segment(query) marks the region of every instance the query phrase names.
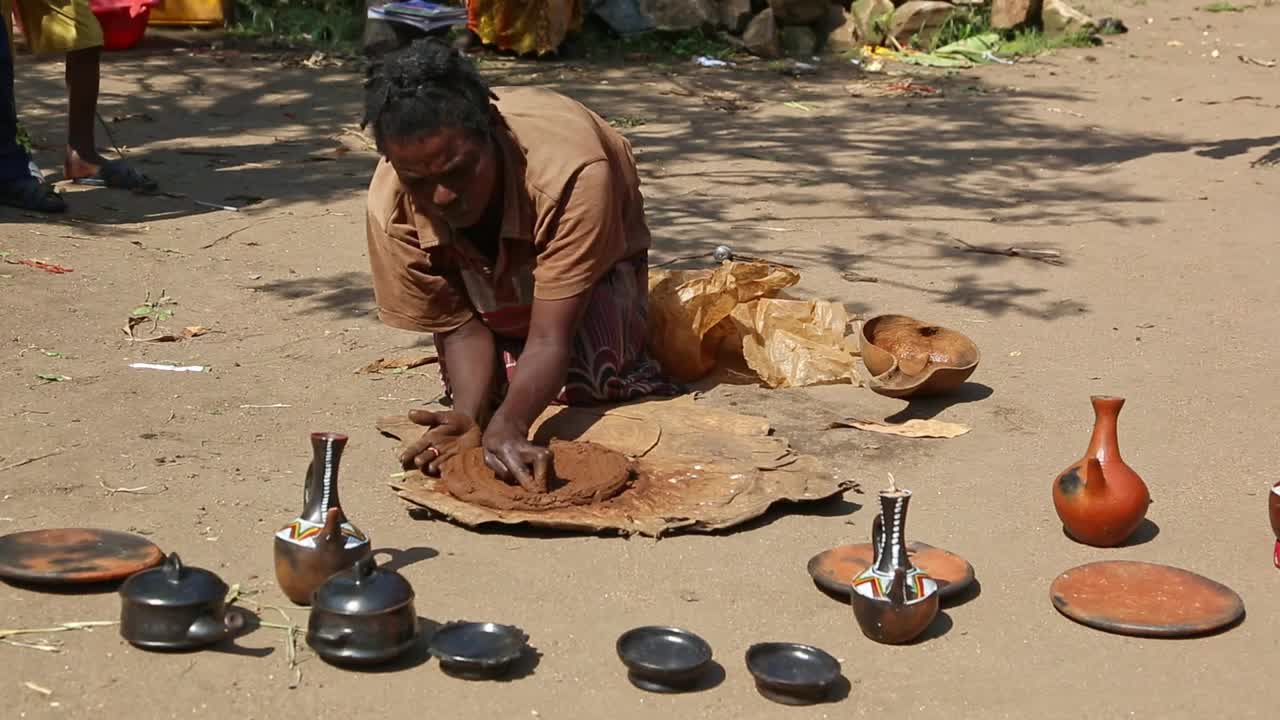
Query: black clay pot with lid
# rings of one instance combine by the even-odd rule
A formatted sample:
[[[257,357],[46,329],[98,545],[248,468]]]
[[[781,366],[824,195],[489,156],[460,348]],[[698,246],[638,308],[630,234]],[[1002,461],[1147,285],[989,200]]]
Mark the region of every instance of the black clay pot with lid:
[[[414,602],[415,594],[409,582],[397,572],[378,567],[372,555],[360,559],[349,569],[333,575],[313,593],[306,642],[324,660],[338,664],[374,665],[389,662],[412,648],[417,639],[418,623]]]
[[[176,553],[170,553],[161,565],[131,575],[118,590],[122,600],[120,634],[133,645],[147,650],[190,650],[218,643],[244,626],[240,613],[227,611],[225,603],[228,587],[215,573],[201,568],[184,566]]]

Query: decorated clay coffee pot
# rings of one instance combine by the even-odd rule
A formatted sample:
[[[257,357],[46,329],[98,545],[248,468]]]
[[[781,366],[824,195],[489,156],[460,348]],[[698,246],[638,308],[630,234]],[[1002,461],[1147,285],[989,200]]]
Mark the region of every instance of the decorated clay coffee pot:
[[[278,531],[274,540],[275,569],[278,583],[290,600],[299,605],[309,605],[313,592],[329,577],[369,555],[371,550],[370,540],[346,518],[341,508],[338,493],[338,474],[340,458],[349,437],[338,433],[318,432],[311,434],[313,459],[308,467],[304,489],[304,507],[301,515]]]
[[[1095,422],[1091,439],[1084,456],[1061,473],[1054,482],[1052,494],[1055,508],[1068,534],[1081,543],[1102,547],[1113,547],[1122,544],[1142,523],[1150,503],[1148,488],[1139,475],[1128,466],[1120,456],[1117,435],[1117,419],[1125,400],[1119,397],[1093,396],[1091,400],[1095,413]]]
[[[911,491],[897,488],[890,475],[890,488],[880,492],[881,514],[874,519],[872,529],[873,563],[852,580],[851,603],[860,628],[868,638],[884,644],[901,644],[915,639],[932,623],[939,610],[938,586],[935,580],[911,563],[906,546],[905,533],[906,517]]]

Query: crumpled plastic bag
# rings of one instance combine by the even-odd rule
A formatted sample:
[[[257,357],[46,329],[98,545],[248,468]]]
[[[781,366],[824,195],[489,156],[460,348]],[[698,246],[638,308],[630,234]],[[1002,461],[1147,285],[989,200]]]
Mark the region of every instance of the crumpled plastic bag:
[[[858,347],[854,338],[847,335],[850,318],[843,305],[814,299],[809,301],[763,298],[734,308],[732,317],[742,338],[742,353],[747,364],[768,387],[794,387],[847,382],[861,386],[857,370]]]
[[[799,282],[800,275],[792,269],[765,263],[728,261],[713,270],[650,270],[648,321],[650,352],[668,375],[682,382],[693,382],[706,376],[714,369],[721,345],[736,333],[730,315],[737,306],[778,292]]]
[[[680,271],[650,271],[649,350],[667,374],[683,382],[694,382],[712,372],[721,353],[731,351],[745,360],[748,366],[770,387],[793,387],[840,382],[860,383],[856,368],[858,352],[856,340],[847,335],[849,317],[842,305],[826,301],[777,299],[775,294],[799,282],[800,274],[788,268],[761,262],[726,262],[714,270]]]

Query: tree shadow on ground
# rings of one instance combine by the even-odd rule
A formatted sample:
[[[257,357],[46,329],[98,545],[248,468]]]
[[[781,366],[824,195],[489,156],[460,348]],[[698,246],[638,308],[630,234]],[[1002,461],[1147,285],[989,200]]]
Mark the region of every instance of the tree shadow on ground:
[[[1049,273],[1053,267],[1022,258],[969,252],[956,240],[983,235],[992,224],[1031,229],[1067,225],[1120,229],[1156,223],[1155,197],[1111,176],[1119,165],[1157,155],[1178,153],[1219,161],[1268,147],[1260,162],[1280,151],[1278,135],[1207,140],[1163,138],[1049,121],[1048,105],[1089,100],[1081,93],[1004,90],[972,78],[928,78],[943,94],[929,98],[867,97],[867,91],[899,81],[830,62],[819,76],[792,79],[767,70],[646,69],[576,63],[487,62],[482,67],[494,84],[539,84],[567,93],[608,118],[625,118],[644,180],[649,222],[656,237],[655,260],[706,252],[720,243],[794,264],[876,275],[888,271],[928,273],[942,282],[923,286],[880,277],[879,281],[992,316],[1016,313],[1047,322],[1089,310],[1082,302],[1052,299],[1045,288],[1016,281],[989,282],[976,271],[1023,262]],[[40,218],[75,225],[77,233],[110,234],[115,226],[221,211],[192,202],[236,205],[236,197],[261,196],[265,215],[280,205],[329,202],[363,195],[376,158],[358,131],[362,88],[358,68],[312,68],[282,65],[282,55],[231,49],[205,52],[144,50],[107,55],[101,113],[130,158],[162,181],[163,189],[190,197],[140,197],[104,189],[74,194],[70,219]],[[60,60],[19,60],[19,108],[33,135],[47,147],[62,135],[64,95]],[[352,295],[312,278],[319,311],[353,300]],[[33,215],[3,210],[0,222],[27,222]],[[922,222],[947,222],[955,235],[922,229]],[[60,157],[50,149],[37,158],[47,166]]]

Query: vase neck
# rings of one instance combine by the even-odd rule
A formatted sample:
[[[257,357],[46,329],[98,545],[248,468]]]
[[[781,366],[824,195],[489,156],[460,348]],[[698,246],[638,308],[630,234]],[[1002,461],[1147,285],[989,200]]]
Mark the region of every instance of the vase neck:
[[[907,510],[911,494],[904,490],[900,495],[880,495],[881,507],[882,531],[880,536],[875,573],[885,575],[892,575],[896,569],[910,570],[912,567],[907,554],[905,539],[905,526]]]
[[[347,440],[346,436],[333,433],[313,433],[311,437],[313,449],[313,458],[308,470],[306,500],[302,518],[310,522],[323,524],[330,508],[340,507],[338,492],[338,473],[341,456]]]
[[[1089,446],[1086,452],[1086,457],[1094,457],[1101,463],[1120,459],[1120,452],[1118,442],[1118,416],[1124,403],[1124,398],[1097,396],[1091,398],[1095,413],[1095,422]]]

